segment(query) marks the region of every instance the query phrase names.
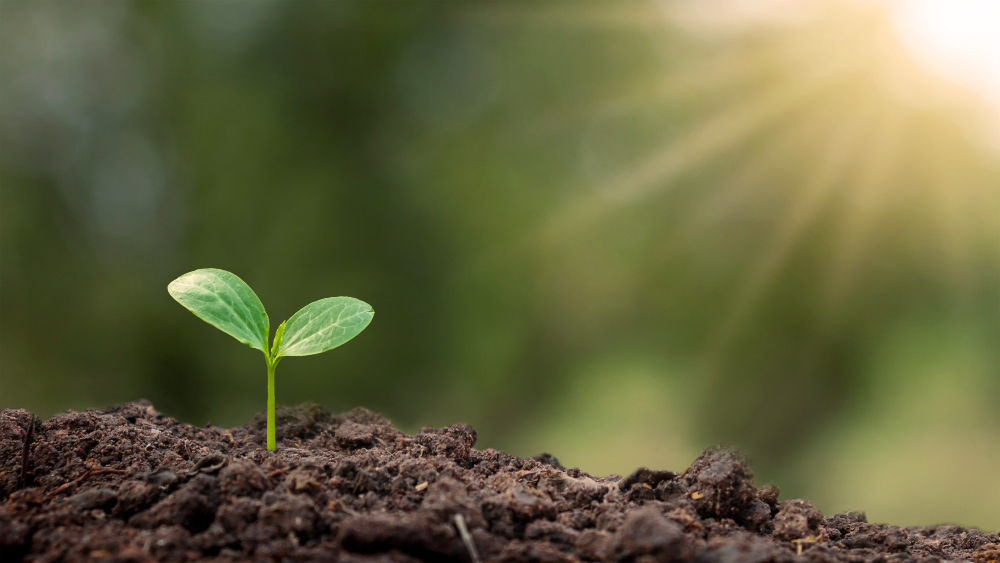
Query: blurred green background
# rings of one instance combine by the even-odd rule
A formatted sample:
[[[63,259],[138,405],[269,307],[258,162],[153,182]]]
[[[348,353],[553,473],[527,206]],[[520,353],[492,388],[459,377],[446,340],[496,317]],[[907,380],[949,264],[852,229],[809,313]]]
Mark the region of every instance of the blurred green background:
[[[528,457],[544,450],[593,474],[626,473],[638,465],[683,470],[706,445],[729,442],[746,450],[761,482],[775,481],[786,497],[809,497],[825,512],[864,509],[872,520],[913,526],[947,522],[1000,529],[1000,98],[999,42],[950,51],[985,16],[944,8],[950,19],[890,2],[358,2],[157,2],[1,0],[0,33],[0,406],[28,408],[43,416],[148,397],[161,411],[194,424],[242,425],[265,406],[265,366],[260,355],[193,317],[166,294],[166,284],[200,266],[233,270],[255,289],[276,324],[313,299],[351,295],[373,303],[378,315],[366,333],[332,353],[283,363],[277,382],[278,403],[318,402],[336,412],[362,405],[383,412],[406,431],[467,421],[479,430],[480,444]]]

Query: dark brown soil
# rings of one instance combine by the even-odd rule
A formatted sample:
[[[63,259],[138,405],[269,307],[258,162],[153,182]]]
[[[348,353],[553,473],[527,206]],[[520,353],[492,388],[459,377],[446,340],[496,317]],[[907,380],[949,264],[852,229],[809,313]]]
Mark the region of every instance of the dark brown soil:
[[[734,450],[707,449],[684,473],[640,469],[626,478],[598,478],[562,466],[550,455],[525,460],[492,450],[475,450],[476,432],[470,427],[427,428],[412,436],[401,433],[382,417],[362,408],[336,417],[316,406],[278,411],[278,452],[265,451],[263,418],[237,429],[196,428],[159,414],[147,401],[82,413],[66,412],[43,422],[24,410],[0,410],[0,559],[6,561],[192,561],[474,561],[720,561],[760,562],[825,561],[886,562],[959,560],[996,563],[1000,554],[1000,536],[958,527],[904,528],[867,522],[862,512],[825,517],[807,500],[779,500],[777,487],[756,488],[744,458]]]

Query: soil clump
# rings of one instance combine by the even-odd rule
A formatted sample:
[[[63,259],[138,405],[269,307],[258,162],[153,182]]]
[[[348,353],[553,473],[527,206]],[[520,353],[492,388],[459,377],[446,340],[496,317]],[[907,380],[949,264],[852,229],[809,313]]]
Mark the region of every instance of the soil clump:
[[[139,401],[96,411],[61,413],[44,422],[21,409],[0,410],[0,561],[323,561],[407,563],[420,561],[557,563],[583,561],[648,562],[935,562],[948,560],[998,563],[1000,536],[954,526],[907,528],[867,522],[864,513],[852,512],[825,517],[807,500],[780,500],[777,486],[755,487],[752,472],[742,455],[731,449],[709,448],[683,473],[640,468],[627,477],[594,477],[576,469],[566,469],[548,453],[526,460],[493,450],[475,450],[476,433],[469,425],[424,429],[412,436],[398,431],[383,417],[362,408],[338,416],[311,405],[278,411],[278,451],[266,452],[263,416],[240,428],[192,427],[158,413],[149,402]]]

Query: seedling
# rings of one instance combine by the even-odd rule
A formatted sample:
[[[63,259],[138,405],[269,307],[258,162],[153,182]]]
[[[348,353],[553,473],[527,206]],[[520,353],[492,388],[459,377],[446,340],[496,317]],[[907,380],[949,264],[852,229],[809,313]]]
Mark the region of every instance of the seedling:
[[[362,301],[349,297],[332,297],[318,300],[304,307],[278,326],[270,346],[268,346],[269,330],[269,319],[261,302],[251,288],[237,276],[227,271],[209,268],[196,270],[179,277],[168,285],[168,291],[173,298],[201,319],[264,354],[267,366],[267,450],[275,451],[275,404],[274,375],[276,366],[283,357],[312,355],[325,352],[349,341],[367,327],[374,315],[373,307]]]

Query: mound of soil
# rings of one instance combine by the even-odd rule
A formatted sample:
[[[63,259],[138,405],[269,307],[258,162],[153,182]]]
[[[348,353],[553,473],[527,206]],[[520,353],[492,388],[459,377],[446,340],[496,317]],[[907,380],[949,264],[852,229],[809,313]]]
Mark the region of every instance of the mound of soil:
[[[780,500],[776,486],[756,487],[744,457],[731,449],[709,448],[683,473],[640,468],[627,477],[596,478],[576,469],[566,469],[548,454],[525,460],[493,450],[475,450],[476,432],[466,425],[425,429],[412,436],[401,433],[382,417],[363,408],[335,416],[314,405],[278,411],[278,451],[265,451],[263,417],[241,428],[193,427],[160,414],[147,402],[136,402],[101,411],[66,412],[43,422],[24,410],[0,410],[0,560],[5,561],[236,561],[455,562],[690,561],[820,561],[885,562],[959,560],[996,563],[1000,554],[999,535],[951,526],[908,528],[868,523],[863,512],[842,513],[826,518],[807,500]]]

